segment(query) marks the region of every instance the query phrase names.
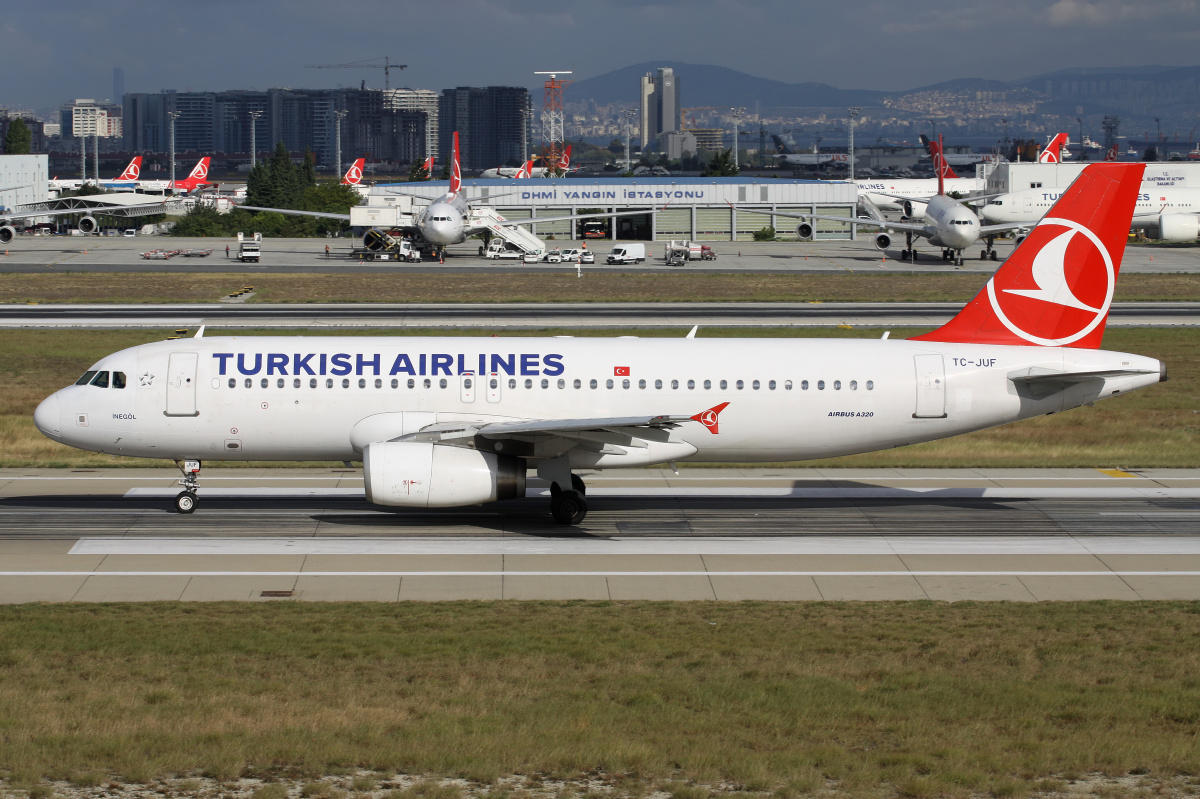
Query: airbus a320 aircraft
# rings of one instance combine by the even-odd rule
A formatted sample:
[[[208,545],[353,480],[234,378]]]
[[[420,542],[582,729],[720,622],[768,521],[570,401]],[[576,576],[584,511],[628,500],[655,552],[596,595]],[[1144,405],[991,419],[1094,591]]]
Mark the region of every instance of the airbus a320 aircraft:
[[[342,185],[358,186],[362,180],[365,163],[365,158],[359,158],[354,161],[347,170],[341,181]]]
[[[848,455],[938,439],[1092,403],[1166,380],[1166,366],[1154,358],[1099,350],[1144,166],[1098,164],[1090,165],[972,301],[944,327],[911,339],[681,339],[339,337],[200,337],[141,345],[106,356],[37,407],[33,422],[46,436],[73,447],[119,455],[174,459],[184,472],[177,510],[194,511],[202,460],[362,460],[367,500],[380,505],[408,508],[463,506],[525,496],[527,468],[551,483],[551,513],[561,524],[579,523],[587,512],[586,487],[574,471],[685,461],[786,461]]]
[[[99,182],[99,187],[107,189],[122,188],[134,189],[140,176],[140,168],[143,160],[142,156],[135,156],[120,174],[113,180]],[[56,177],[47,182],[50,191],[77,190],[84,185],[97,185],[96,181],[89,179],[70,179],[60,180]]]

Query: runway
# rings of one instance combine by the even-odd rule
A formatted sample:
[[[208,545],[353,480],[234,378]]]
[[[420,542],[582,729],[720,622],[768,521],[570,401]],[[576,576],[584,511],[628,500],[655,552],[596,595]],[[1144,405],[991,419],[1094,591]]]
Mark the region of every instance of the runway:
[[[902,599],[963,600],[1200,599],[1200,471],[997,470],[989,471],[754,469],[623,470],[585,476],[591,512],[579,528],[561,528],[549,519],[544,486],[533,484],[526,499],[462,509],[404,511],[367,505],[358,470],[205,469],[199,510],[190,517],[169,512],[174,476],[167,470],[9,470],[0,470],[0,602],[59,601],[233,600],[382,601],[476,599],[718,600],[829,601]]]
[[[941,326],[962,309],[962,303],[576,303],[450,304],[312,304],[0,305],[0,327],[159,328],[163,327],[260,328],[425,328],[452,327],[530,329],[568,327],[595,327],[600,328],[717,326],[736,327],[761,326],[802,327],[840,325],[885,327]],[[1192,326],[1200,324],[1200,302],[1159,303],[1113,303],[1107,324],[1120,327]]]

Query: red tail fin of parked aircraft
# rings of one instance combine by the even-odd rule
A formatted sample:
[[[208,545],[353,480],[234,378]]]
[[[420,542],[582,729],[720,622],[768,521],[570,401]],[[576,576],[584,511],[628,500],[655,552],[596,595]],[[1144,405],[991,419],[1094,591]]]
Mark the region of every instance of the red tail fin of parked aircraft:
[[[428,156],[424,164],[424,168],[427,173],[429,177],[426,179],[432,179],[434,164],[434,156]]]
[[[357,185],[361,183],[365,162],[365,158],[359,158],[354,161],[347,170],[341,181],[341,185]]]
[[[453,135],[453,151],[449,189],[451,193],[457,193],[460,191],[462,178],[461,171],[459,145],[459,135],[456,130]]]
[[[140,168],[142,161],[142,156],[135,156],[120,175],[115,179],[121,181],[137,181],[140,177]]]
[[[568,144],[565,149],[560,159],[558,166],[558,170],[564,172],[569,171],[570,167],[571,145]]]
[[[914,340],[945,342],[1088,348],[1099,349],[1145,166],[1137,164],[1095,164],[1086,168],[993,276],[984,289],[947,324]]]
[[[943,156],[943,148],[942,137],[939,135],[937,142],[930,140],[927,145],[930,153],[935,171],[939,179],[939,194],[943,193],[941,180],[948,178],[958,178],[959,176],[945,160]]]
[[[206,183],[208,175],[211,158],[203,156],[185,180],[177,181],[174,188],[190,191]]]
[[[1061,162],[1061,151],[1066,146],[1068,139],[1068,133],[1058,133],[1054,137],[1039,155],[1038,161],[1042,163],[1057,163]]]
[[[514,175],[514,179],[530,178],[532,174],[533,161],[528,159]]]

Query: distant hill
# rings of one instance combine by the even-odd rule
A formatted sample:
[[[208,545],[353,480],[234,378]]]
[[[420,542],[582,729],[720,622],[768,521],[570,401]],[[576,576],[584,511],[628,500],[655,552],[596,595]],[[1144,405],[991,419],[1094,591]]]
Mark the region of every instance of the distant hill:
[[[620,103],[637,104],[639,78],[662,67],[671,67],[678,77],[681,102],[685,107],[741,105],[751,108],[756,101],[763,107],[832,107],[879,104],[888,93],[868,90],[845,90],[821,83],[802,83],[792,84],[755,76],[718,66],[666,61],[656,61],[637,64],[572,84],[565,92],[566,101],[589,99],[601,104]]]

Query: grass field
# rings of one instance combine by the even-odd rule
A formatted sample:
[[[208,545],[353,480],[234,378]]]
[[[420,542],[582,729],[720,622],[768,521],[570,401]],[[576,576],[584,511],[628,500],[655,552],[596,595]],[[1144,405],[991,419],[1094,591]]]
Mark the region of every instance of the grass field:
[[[1200,468],[1200,330],[1188,329],[1109,329],[1104,340],[1105,348],[1151,356],[1168,362],[1170,381],[1086,408],[945,440],[874,453],[807,463],[830,467],[1045,467]],[[81,467],[166,465],[162,462],[113,457],[74,450],[43,437],[32,424],[32,412],[43,397],[72,382],[95,360],[118,349],[166,337],[162,331],[88,331],[0,330],[0,467]],[[869,329],[710,329],[701,330],[700,336],[878,337],[882,331]],[[465,335],[489,334],[494,331],[407,331],[351,331],[342,334]],[[613,332],[545,330],[530,332],[526,335],[609,335]],[[644,336],[680,336],[685,331],[635,330],[620,332]],[[919,331],[893,330],[895,337],[911,335]]]
[[[569,302],[807,301],[812,302],[968,301],[985,285],[986,277],[978,274],[767,274],[721,273],[666,274],[605,273],[600,269],[587,270],[581,280],[570,270],[539,273],[407,274],[261,274],[115,273],[5,274],[0,286],[0,303],[138,303],[213,302],[248,284],[256,289],[250,302],[377,302],[400,303]],[[1115,301],[1200,301],[1200,274],[1123,274],[1116,290]]]
[[[624,784],[620,795],[640,796],[663,785],[678,799],[707,796],[686,786],[695,781],[786,798],[833,786],[840,796],[1020,796],[1053,789],[1085,774],[1142,775],[1149,781],[1188,778],[1200,788],[1200,651],[1200,605],[1192,603],[960,604],[906,603],[499,603],[181,605],[175,604],[0,607],[0,775],[25,787],[45,778],[95,782],[114,776],[141,782],[157,775],[207,775],[224,781],[245,774],[321,775],[359,768],[461,777],[485,784],[515,773],[546,779],[595,774]]]

